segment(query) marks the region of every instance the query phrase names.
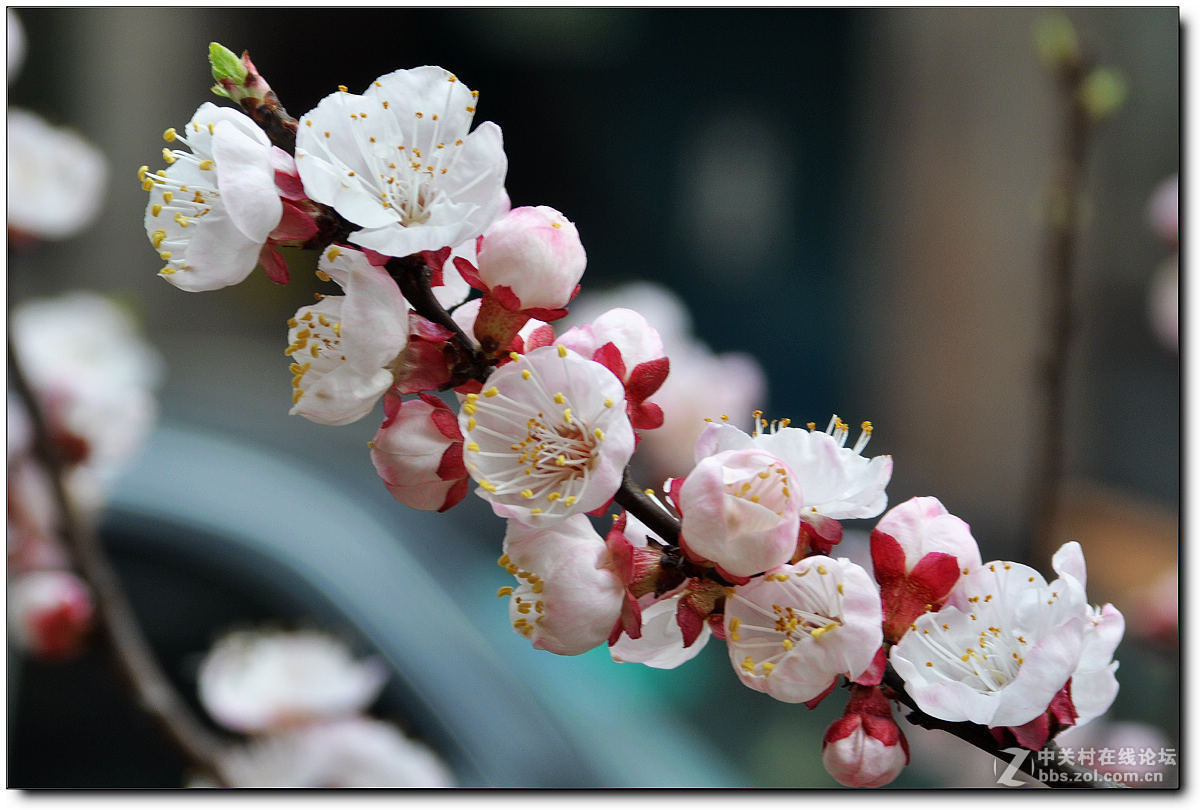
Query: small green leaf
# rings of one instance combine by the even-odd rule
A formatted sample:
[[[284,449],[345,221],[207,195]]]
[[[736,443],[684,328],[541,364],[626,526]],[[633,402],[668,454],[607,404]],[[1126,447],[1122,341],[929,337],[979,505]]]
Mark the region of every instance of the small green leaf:
[[[1123,75],[1114,68],[1102,67],[1094,70],[1085,78],[1080,88],[1080,101],[1092,119],[1098,121],[1109,117],[1116,113],[1123,104],[1127,95],[1127,86]]]
[[[1036,21],[1034,32],[1035,45],[1040,58],[1048,67],[1058,67],[1076,62],[1079,55],[1078,40],[1074,26],[1065,15],[1056,13],[1043,15]]]
[[[233,98],[221,85],[217,84],[211,87],[210,90],[216,95],[225,98]]]
[[[228,79],[240,85],[244,82],[249,73],[238,56],[228,49],[216,42],[211,42],[209,48],[209,59],[212,69],[213,78],[219,83],[224,79]]]

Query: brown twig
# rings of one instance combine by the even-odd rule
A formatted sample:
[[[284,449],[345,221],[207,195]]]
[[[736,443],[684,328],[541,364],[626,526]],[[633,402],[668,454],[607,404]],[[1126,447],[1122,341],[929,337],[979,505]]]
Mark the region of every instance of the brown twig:
[[[1040,362],[1041,415],[1035,422],[1040,432],[1033,444],[1038,449],[1030,482],[1030,493],[1027,501],[1031,506],[1022,535],[1027,543],[1020,558],[1035,562],[1053,545],[1052,525],[1059,500],[1067,450],[1066,432],[1061,426],[1067,406],[1067,373],[1071,339],[1074,331],[1072,299],[1073,280],[1078,243],[1082,178],[1091,120],[1079,93],[1088,69],[1078,58],[1061,62],[1056,70],[1058,94],[1064,113],[1061,148],[1056,180],[1049,198],[1050,228],[1046,250],[1045,278],[1048,285],[1048,322],[1042,358]]]
[[[106,643],[121,672],[132,689],[137,704],[154,719],[177,748],[199,769],[210,774],[223,786],[229,785],[220,765],[220,755],[226,744],[201,723],[163,672],[144,634],[117,575],[95,535],[82,521],[65,485],[65,466],[58,448],[51,438],[43,411],[27,380],[9,336],[7,343],[9,382],[28,415],[34,436],[34,453],[48,473],[60,518],[62,537],[81,576],[91,587],[95,601],[99,635]]]

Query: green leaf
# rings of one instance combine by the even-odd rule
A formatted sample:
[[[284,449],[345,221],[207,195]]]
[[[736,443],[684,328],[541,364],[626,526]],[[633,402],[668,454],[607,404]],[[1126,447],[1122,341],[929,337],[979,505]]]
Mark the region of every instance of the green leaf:
[[[1062,13],[1042,15],[1036,22],[1034,32],[1035,47],[1041,59],[1047,66],[1057,67],[1077,62],[1079,55],[1079,46],[1076,31],[1070,20]]]
[[[228,79],[240,85],[245,81],[248,73],[240,58],[233,52],[216,42],[211,42],[209,48],[209,59],[212,69],[213,78],[219,83],[224,79]],[[228,95],[225,93],[218,93],[218,95]]]
[[[1123,75],[1114,68],[1102,67],[1094,70],[1085,78],[1079,90],[1081,103],[1093,120],[1099,121],[1109,117],[1116,113],[1124,103],[1127,95],[1127,86]]]

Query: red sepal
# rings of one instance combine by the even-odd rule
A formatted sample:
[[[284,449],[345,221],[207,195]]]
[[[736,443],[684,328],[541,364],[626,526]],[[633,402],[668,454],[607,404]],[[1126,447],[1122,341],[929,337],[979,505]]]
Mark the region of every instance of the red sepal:
[[[465,281],[473,288],[484,292],[488,292],[488,287],[480,278],[477,270],[473,264],[465,258],[459,257],[455,257],[453,261],[455,267],[462,276]]]
[[[724,613],[715,613],[709,615],[707,620],[709,625],[710,630],[715,637],[722,641],[727,641],[725,630],[724,619]]]
[[[456,442],[447,447],[443,454],[436,473],[441,480],[445,481],[462,480],[468,476],[463,459],[463,447],[461,442]]]
[[[804,705],[809,709],[813,709],[831,693],[838,683],[838,679],[836,676],[824,691],[817,696],[807,701],[804,701]]]
[[[443,401],[437,397],[426,393],[422,393],[418,396],[427,404],[434,408],[430,415],[431,421],[443,436],[448,439],[462,441],[463,437],[459,428],[457,417]]]
[[[852,682],[862,686],[878,686],[882,681],[888,661],[882,645],[877,651],[870,665]]]
[[[278,284],[288,284],[290,277],[288,266],[280,253],[269,244],[265,244],[260,251],[258,260],[268,278]]]
[[[614,343],[610,341],[595,350],[591,359],[607,368],[620,380],[625,381],[625,365],[621,353]]]
[[[637,402],[642,402],[655,393],[665,381],[669,373],[669,360],[666,356],[641,363],[631,369],[626,385],[626,393],[627,399]]]
[[[453,484],[448,492],[444,504],[436,511],[441,512],[446,511],[461,502],[467,493],[468,487],[468,478],[464,477]]]
[[[450,257],[451,247],[444,247],[436,251],[425,250],[421,252],[422,259],[426,266],[430,268],[431,272],[430,286],[435,287],[444,285],[444,264],[446,259]]]
[[[277,169],[274,173],[274,181],[280,196],[286,200],[300,200],[307,199],[302,182],[298,175],[291,174]]]
[[[811,512],[801,513],[801,524],[798,536],[797,556],[794,560],[812,554],[829,555],[833,547],[841,542],[842,536],[842,526],[838,520]]]
[[[635,404],[627,401],[627,414],[630,419],[632,427],[638,430],[652,430],[662,426],[664,419],[664,414],[660,406],[654,403],[643,402]]]
[[[538,320],[549,322],[555,321],[564,317],[568,314],[568,310],[564,308],[553,309],[549,308],[526,308],[521,311],[527,315]]]
[[[305,243],[318,233],[318,227],[310,212],[291,201],[284,199],[282,209],[282,215],[279,223],[269,235],[268,239],[273,242],[288,242]]]
[[[381,429],[387,428],[391,425],[402,406],[402,398],[393,391],[390,390],[385,393],[383,402],[385,418],[381,425]]]

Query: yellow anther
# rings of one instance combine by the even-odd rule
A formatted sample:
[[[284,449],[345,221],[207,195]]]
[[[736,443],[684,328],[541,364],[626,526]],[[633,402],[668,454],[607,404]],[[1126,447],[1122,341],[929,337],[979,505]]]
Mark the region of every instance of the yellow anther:
[[[532,376],[530,371],[527,369],[522,369],[521,375],[523,380],[529,380]]]
[[[168,191],[164,191],[162,197],[163,204],[168,205],[172,203],[174,198],[173,192]]]
[[[540,514],[544,511],[539,507],[530,510],[531,514]]]
[[[861,425],[861,429],[863,433],[870,434],[873,430],[873,424],[869,421],[864,421]]]
[[[527,488],[520,493],[524,498],[528,499],[532,499],[534,495],[531,489]]]
[[[469,451],[475,452],[479,452],[480,448],[477,442],[469,442],[466,446]]]
[[[564,505],[569,508],[573,506],[577,500],[578,500],[576,496],[568,496],[563,501]]]
[[[824,575],[828,573],[828,571],[824,565],[818,565],[817,570],[818,574]]]
[[[467,424],[467,430],[470,431],[475,429],[477,423],[475,417],[469,417]]]
[[[828,625],[828,626],[817,628],[812,631],[811,635],[814,640],[818,640],[832,629],[834,625]]]
[[[555,464],[560,467],[566,465],[566,460],[564,455],[561,454],[556,457]]]
[[[648,488],[644,490],[644,494],[648,496],[654,496],[655,492],[652,488]]]
[[[173,267],[168,265],[163,267],[159,272],[160,275],[170,275],[175,273],[177,270]]]
[[[560,358],[566,358],[568,351],[566,347],[560,344],[557,348],[558,354]]]
[[[162,137],[165,141],[170,142],[176,140],[177,132],[175,128],[172,127],[165,130]]]
[[[768,662],[764,662],[761,667],[765,676],[769,676],[775,667],[775,664]]]
[[[755,665],[753,658],[749,655],[747,655],[740,665],[742,669],[747,672],[752,673],[754,669]]]
[[[211,170],[215,164],[213,160],[207,159],[202,161],[198,164],[198,168],[202,170]]]
[[[331,281],[331,277],[328,273],[323,270],[318,269],[315,272],[316,277],[323,282],[327,282]]]
[[[347,86],[338,84],[338,90],[341,92],[348,92],[348,90]]]
[[[376,445],[375,444],[374,440],[370,440],[366,443],[369,449],[374,449]]]
[[[159,255],[163,261],[167,261],[172,258],[172,251],[161,251]]]
[[[477,405],[473,402],[467,401],[462,406],[462,411],[470,416],[477,412]]]
[[[522,356],[518,353],[514,351],[509,353],[509,358],[514,362],[519,362]]]
[[[497,597],[504,597],[513,595],[514,590],[513,586],[504,586],[499,588],[497,592]]]
[[[553,398],[555,403],[560,405],[565,403],[565,396],[560,392],[555,393]]]
[[[572,424],[572,416],[571,418],[572,409],[568,408],[564,409],[562,419],[568,424]]]
[[[492,483],[485,480],[479,480],[479,486],[489,492],[493,493],[497,491],[496,485]]]
[[[554,502],[558,500],[562,497],[561,493],[555,492],[551,492],[547,497],[547,501]]]
[[[605,437],[604,434],[600,428],[595,428],[593,433],[597,440],[603,441]]]
[[[172,151],[164,147],[162,150],[162,157],[165,162],[170,165],[177,161],[178,158],[172,153]]]
[[[159,229],[153,232],[151,241],[154,248],[158,249],[167,235],[165,230]]]
[[[148,177],[142,181],[142,189],[145,191],[151,191],[155,185],[154,181]]]
[[[192,220],[184,215],[182,212],[176,212],[173,219],[178,224],[182,227],[187,227]]]
[[[162,210],[163,206],[158,203],[154,203],[151,208],[152,216],[156,217],[159,216]]]
[[[787,638],[784,638],[781,643],[781,644],[785,650],[791,650],[794,646],[794,642]]]

